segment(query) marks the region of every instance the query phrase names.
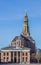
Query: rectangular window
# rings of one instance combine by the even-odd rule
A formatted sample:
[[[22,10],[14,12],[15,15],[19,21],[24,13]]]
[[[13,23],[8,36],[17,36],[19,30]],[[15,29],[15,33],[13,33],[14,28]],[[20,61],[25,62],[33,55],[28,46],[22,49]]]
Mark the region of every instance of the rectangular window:
[[[5,56],[4,59],[5,61]]]
[[[27,53],[26,51],[26,55],[27,57]]]
[[[22,59],[23,63],[24,61],[24,56]]]
[[[9,56],[9,53],[7,51],[7,56]]]
[[[2,54],[5,56],[5,53]]]
[[[26,63],[27,61],[27,56],[26,58]]]
[[[3,61],[5,62],[5,57],[3,57]]]
[[[22,54],[24,57],[24,52]]]
[[[7,57],[7,62],[9,58],[10,57]]]

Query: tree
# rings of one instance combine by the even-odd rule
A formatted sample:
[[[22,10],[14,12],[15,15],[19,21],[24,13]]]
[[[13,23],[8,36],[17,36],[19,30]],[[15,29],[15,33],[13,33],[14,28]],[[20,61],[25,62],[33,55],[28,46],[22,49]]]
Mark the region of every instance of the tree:
[[[41,51],[39,49],[35,56],[35,57],[37,60],[39,64],[39,60],[41,59]]]

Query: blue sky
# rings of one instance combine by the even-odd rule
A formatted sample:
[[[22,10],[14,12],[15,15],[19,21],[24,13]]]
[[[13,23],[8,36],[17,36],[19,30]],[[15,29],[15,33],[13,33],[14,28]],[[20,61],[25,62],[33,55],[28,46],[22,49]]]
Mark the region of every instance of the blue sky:
[[[37,48],[41,48],[41,0],[0,0],[0,48],[10,45],[10,44],[12,40],[15,36],[20,35],[20,34],[22,31],[22,30],[24,19],[25,10],[26,10],[28,15],[29,25],[30,33],[32,37],[35,41],[36,46]]]

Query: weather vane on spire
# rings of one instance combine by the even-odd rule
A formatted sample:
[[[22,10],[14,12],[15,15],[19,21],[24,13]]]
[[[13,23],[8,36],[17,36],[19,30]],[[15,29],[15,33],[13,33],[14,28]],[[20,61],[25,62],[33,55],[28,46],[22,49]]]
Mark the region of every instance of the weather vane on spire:
[[[27,16],[27,10],[25,10],[25,16]]]

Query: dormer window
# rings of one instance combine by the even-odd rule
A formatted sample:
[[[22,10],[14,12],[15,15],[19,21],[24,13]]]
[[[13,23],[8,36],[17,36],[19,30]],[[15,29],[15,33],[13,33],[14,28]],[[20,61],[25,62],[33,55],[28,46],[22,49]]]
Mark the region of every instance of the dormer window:
[[[16,44],[16,49],[19,49],[19,44]]]

